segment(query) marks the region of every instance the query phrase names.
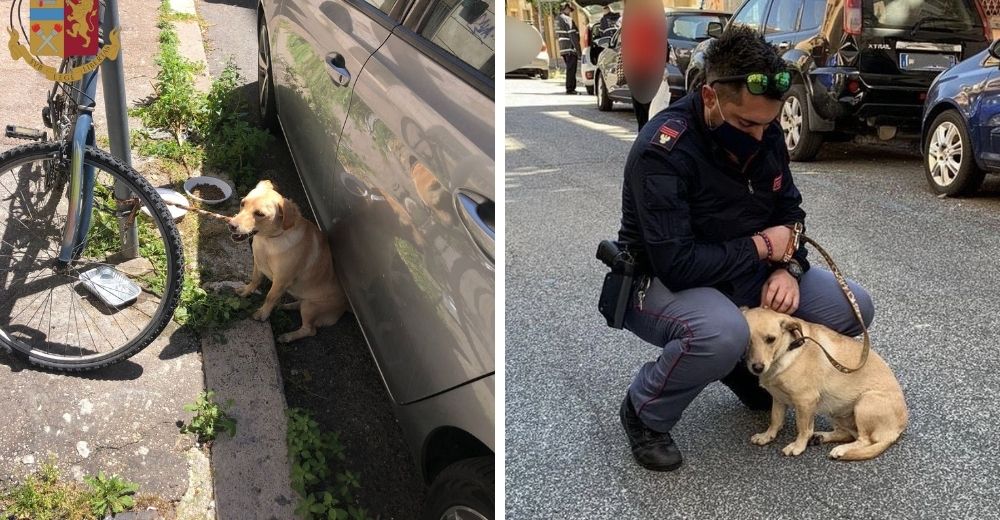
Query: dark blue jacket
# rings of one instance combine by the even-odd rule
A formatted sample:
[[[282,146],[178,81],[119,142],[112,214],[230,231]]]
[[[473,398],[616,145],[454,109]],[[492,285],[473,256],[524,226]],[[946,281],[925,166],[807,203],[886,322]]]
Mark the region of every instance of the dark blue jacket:
[[[686,96],[652,118],[642,129],[632,147],[625,166],[622,202],[622,220],[619,238],[639,259],[641,268],[653,274],[672,291],[698,287],[715,287],[738,305],[759,306],[761,289],[772,269],[768,263],[759,259],[751,235],[772,226],[805,221],[805,213],[801,208],[801,196],[792,179],[788,165],[789,159],[780,125],[776,122],[766,129],[761,149],[742,170],[714,140],[705,122],[700,91]],[[803,245],[794,255],[807,271],[806,251]]]

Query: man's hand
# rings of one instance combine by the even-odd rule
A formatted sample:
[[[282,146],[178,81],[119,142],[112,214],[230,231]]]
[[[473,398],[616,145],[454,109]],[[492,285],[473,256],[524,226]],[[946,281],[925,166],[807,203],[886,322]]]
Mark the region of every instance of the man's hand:
[[[784,269],[776,269],[769,277],[762,290],[761,306],[782,313],[790,315],[794,313],[797,309],[799,304],[799,289],[798,282]]]

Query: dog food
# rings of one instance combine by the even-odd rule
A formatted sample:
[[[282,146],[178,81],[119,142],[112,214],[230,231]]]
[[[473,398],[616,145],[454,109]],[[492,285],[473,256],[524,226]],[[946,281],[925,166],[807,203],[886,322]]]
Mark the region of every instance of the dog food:
[[[192,194],[200,199],[212,201],[224,199],[226,194],[217,186],[209,184],[200,184],[195,186],[191,190]]]

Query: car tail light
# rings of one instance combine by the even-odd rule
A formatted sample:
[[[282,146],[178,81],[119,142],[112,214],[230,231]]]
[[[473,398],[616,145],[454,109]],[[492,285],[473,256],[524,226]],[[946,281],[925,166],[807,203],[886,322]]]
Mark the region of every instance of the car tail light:
[[[844,16],[844,30],[847,34],[860,35],[862,30],[862,0],[847,0],[845,5]]]
[[[982,23],[983,31],[985,40],[992,41],[992,29],[991,31],[989,20],[986,14],[981,1],[979,0],[973,0],[978,12],[980,18]]]
[[[853,94],[857,94],[860,90],[860,83],[856,80],[850,80],[847,85],[847,89],[849,93]]]
[[[594,79],[594,75],[593,71],[587,71],[585,74],[586,79],[588,80],[592,80]]]

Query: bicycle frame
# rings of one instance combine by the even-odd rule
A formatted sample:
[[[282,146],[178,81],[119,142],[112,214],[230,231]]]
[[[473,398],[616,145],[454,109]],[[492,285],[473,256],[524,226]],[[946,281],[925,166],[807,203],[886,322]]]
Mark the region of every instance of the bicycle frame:
[[[69,208],[67,222],[60,249],[59,261],[66,264],[79,257],[85,248],[93,206],[93,193],[95,182],[95,168],[83,165],[84,147],[96,145],[93,123],[93,113],[96,103],[97,76],[103,71],[104,100],[108,118],[108,125],[112,154],[130,165],[131,161],[128,139],[128,123],[125,110],[123,64],[124,54],[123,50],[117,59],[106,61],[97,69],[84,75],[74,86],[73,96],[79,111],[74,122],[69,148],[70,162]],[[138,257],[138,235],[136,226],[119,211],[122,256],[127,259]],[[99,18],[102,31],[101,44],[105,43],[103,38],[119,25],[118,0],[107,0],[99,7]],[[114,190],[116,200],[126,200],[131,197],[127,187],[116,184]]]

